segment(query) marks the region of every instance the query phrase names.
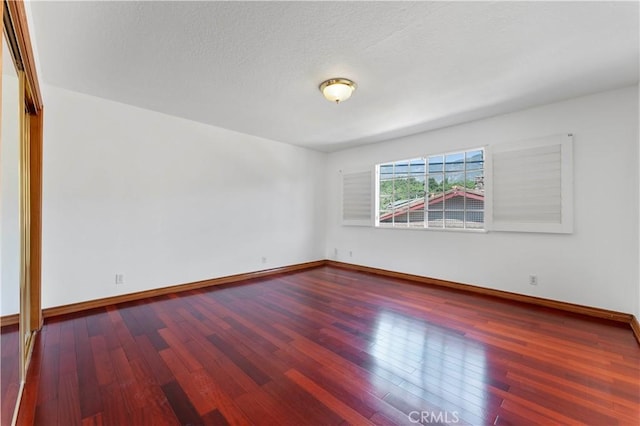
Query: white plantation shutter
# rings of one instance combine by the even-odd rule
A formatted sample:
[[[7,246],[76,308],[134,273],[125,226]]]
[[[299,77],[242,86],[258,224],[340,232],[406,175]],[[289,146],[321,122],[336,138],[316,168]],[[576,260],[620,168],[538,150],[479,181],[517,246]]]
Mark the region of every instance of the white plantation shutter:
[[[365,171],[342,174],[342,225],[372,226],[373,210],[373,174],[370,169],[369,171]]]
[[[572,135],[556,135],[548,137],[514,143],[507,143],[492,146],[491,164],[492,174],[491,181],[492,219],[491,230],[504,231],[572,233],[572,201]]]

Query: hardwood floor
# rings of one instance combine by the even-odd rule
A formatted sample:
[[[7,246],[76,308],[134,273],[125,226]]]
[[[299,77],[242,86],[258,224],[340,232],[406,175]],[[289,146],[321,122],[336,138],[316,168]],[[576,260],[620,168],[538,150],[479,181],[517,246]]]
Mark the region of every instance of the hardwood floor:
[[[0,364],[0,425],[7,425],[11,423],[14,412],[14,409],[20,387],[19,341],[18,324],[1,327],[0,332],[0,351],[1,355]]]
[[[18,425],[214,425],[237,424],[282,425],[450,424],[495,425],[557,424],[638,425],[640,417],[640,350],[629,327],[502,300],[329,267],[323,267],[301,272],[257,280],[238,285],[197,290],[47,320],[35,348]]]

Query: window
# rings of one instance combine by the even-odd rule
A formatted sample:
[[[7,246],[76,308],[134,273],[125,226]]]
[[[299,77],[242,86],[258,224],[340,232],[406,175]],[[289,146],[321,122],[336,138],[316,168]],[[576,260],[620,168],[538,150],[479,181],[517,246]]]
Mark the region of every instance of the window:
[[[424,158],[416,159],[378,165],[378,200],[377,205],[379,210],[376,215],[379,225],[386,225],[408,227],[424,227],[424,203],[426,191],[425,187],[426,177],[426,163]]]
[[[344,174],[342,182],[342,224],[370,226],[373,222],[376,227],[480,230],[522,232],[573,233],[573,134],[560,134],[533,139],[501,143],[487,147],[378,164],[375,167],[375,179],[370,171]]]
[[[484,229],[484,149],[472,150],[380,164],[376,166],[376,225],[383,227],[470,229]]]

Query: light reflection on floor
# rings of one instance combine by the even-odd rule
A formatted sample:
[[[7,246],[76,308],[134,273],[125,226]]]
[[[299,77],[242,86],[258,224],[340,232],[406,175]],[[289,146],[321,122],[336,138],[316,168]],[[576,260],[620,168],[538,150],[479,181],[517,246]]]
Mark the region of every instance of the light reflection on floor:
[[[457,411],[463,419],[472,422],[485,419],[487,394],[485,388],[486,361],[484,348],[475,342],[471,341],[456,333],[415,318],[390,311],[384,311],[379,313],[374,334],[375,338],[368,351],[373,357],[373,372],[377,377],[371,377],[374,386],[382,378],[393,377],[399,386],[406,391],[427,401],[430,405],[425,410]]]

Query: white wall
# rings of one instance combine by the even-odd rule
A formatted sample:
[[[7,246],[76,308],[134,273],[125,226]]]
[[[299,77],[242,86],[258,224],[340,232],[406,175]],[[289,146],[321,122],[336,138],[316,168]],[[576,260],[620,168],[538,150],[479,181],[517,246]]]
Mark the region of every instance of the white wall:
[[[326,154],[237,133],[45,85],[43,89],[46,106],[45,117],[43,212],[43,274],[42,295],[44,308],[166,286],[316,260],[324,258],[325,184]],[[125,285],[115,286],[115,273],[125,274]]]
[[[2,75],[2,134],[0,158],[0,236],[0,316],[15,314],[19,311],[20,240],[19,219],[19,154],[18,80],[16,75],[8,73],[7,64],[3,67],[7,73]],[[13,66],[9,61],[9,66]]]
[[[327,167],[328,185],[327,234],[326,256],[335,259],[334,248],[338,249],[337,260],[363,265],[442,279],[630,313],[640,314],[639,260],[638,143],[638,86],[579,98],[373,145],[329,154]],[[574,233],[570,235],[510,233],[468,233],[437,231],[344,227],[339,224],[340,199],[339,170],[355,170],[383,162],[489,144],[527,139],[559,133],[574,133]],[[528,284],[529,274],[538,274],[539,285],[535,287]]]
[[[620,311],[640,315],[639,186],[638,87],[612,91],[333,154],[326,155],[44,85],[46,101],[43,212],[43,307],[48,307],[216,277],[332,257],[338,247],[338,260]],[[468,234],[464,233],[343,227],[339,225],[339,171],[369,167],[377,162],[567,132],[574,133],[575,232],[569,235],[506,233]],[[114,282],[115,273],[125,274],[125,284],[117,287]],[[528,285],[529,274],[539,275],[538,287]]]

